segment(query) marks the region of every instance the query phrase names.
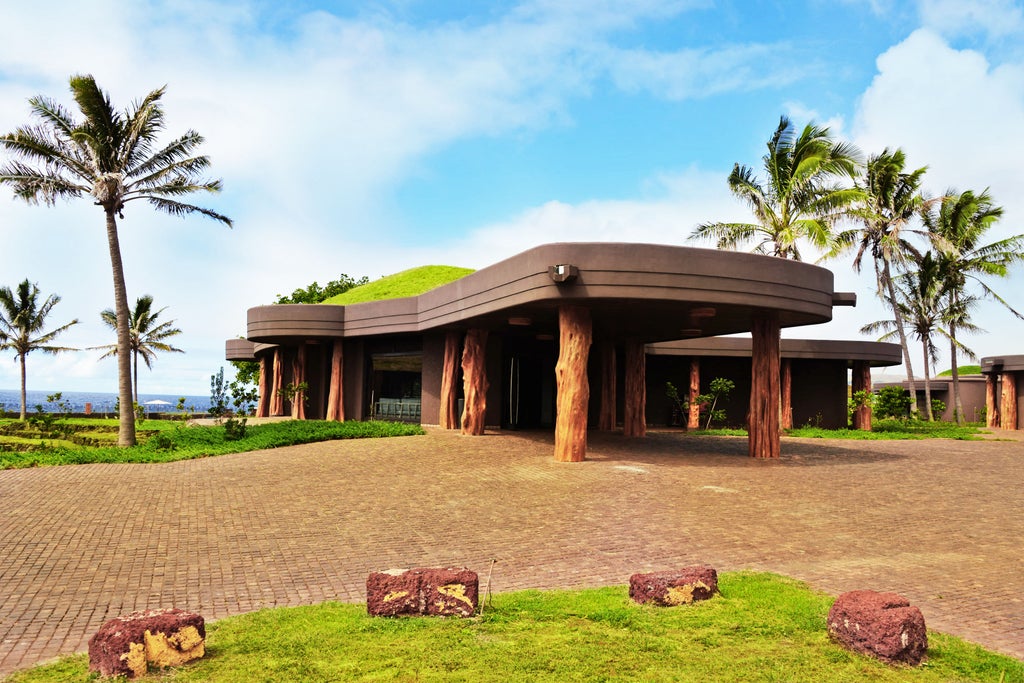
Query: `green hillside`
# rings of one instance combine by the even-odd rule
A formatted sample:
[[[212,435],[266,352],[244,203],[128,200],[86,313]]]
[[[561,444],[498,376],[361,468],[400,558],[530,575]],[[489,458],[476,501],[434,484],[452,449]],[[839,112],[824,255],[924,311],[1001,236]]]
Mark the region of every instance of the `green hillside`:
[[[351,289],[321,302],[326,304],[345,305],[405,297],[415,296],[466,276],[474,271],[470,269],[451,266],[432,265],[409,269]]]

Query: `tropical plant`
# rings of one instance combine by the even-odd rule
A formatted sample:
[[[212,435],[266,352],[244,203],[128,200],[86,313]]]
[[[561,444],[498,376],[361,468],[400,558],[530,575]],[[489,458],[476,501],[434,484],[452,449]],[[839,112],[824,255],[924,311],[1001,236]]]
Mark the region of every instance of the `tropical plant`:
[[[708,393],[698,395],[695,400],[699,407],[699,415],[706,417],[705,429],[709,429],[712,422],[721,422],[726,419],[727,411],[723,408],[717,408],[719,401],[726,402],[729,394],[735,387],[735,383],[731,380],[724,378],[715,378],[710,382]],[[670,382],[666,382],[666,395],[673,403],[682,415],[689,413],[690,401],[681,397],[677,388]]]
[[[158,351],[184,353],[182,349],[170,345],[164,340],[182,333],[180,329],[173,327],[175,321],[156,322],[166,307],[154,313],[152,309],[153,299],[151,295],[145,295],[137,299],[135,307],[131,312],[129,332],[132,362],[133,395],[135,403],[139,403],[139,357],[141,357],[147,368],[152,369],[152,364]],[[117,312],[111,309],[105,309],[100,315],[104,323],[113,330],[117,331]],[[101,359],[117,355],[117,344],[89,348],[106,350]]]
[[[143,199],[159,210],[174,216],[198,213],[231,226],[231,219],[216,212],[181,201],[183,197],[199,192],[217,192],[222,187],[220,181],[199,178],[209,165],[209,157],[193,155],[204,139],[191,130],[158,149],[156,140],[164,128],[163,87],[154,90],[121,112],[114,108],[107,93],[100,89],[91,75],[77,75],[70,78],[71,93],[83,118],[77,121],[73,113],[49,97],[37,96],[29,100],[32,115],[39,121],[36,125],[27,125],[0,137],[0,145],[17,158],[0,167],[0,183],[10,186],[16,196],[31,204],[53,205],[58,200],[87,197],[103,209],[114,284],[114,307],[117,317],[117,342],[119,410],[119,446],[130,446],[136,442],[132,394],[130,314],[116,222],[130,201]]]
[[[210,384],[211,390],[211,397],[208,412],[219,420],[223,416],[228,412],[228,407],[229,401],[224,380],[224,370],[221,366],[218,372],[212,375]]]
[[[29,353],[36,351],[55,355],[63,352],[79,350],[74,348],[57,346],[52,344],[55,338],[77,323],[77,319],[49,331],[44,331],[46,319],[61,298],[53,293],[40,303],[40,291],[37,285],[30,283],[28,278],[19,284],[14,291],[7,287],[0,288],[0,350],[13,350],[20,365],[20,420],[26,420],[26,358]]]
[[[973,283],[980,287],[983,294],[999,302],[1019,319],[1024,319],[1021,314],[985,282],[984,277],[1006,277],[1009,273],[1009,267],[1024,260],[1024,233],[984,244],[986,233],[1002,218],[1003,208],[994,205],[987,190],[977,194],[971,191],[948,191],[939,204],[924,214],[924,221],[939,252],[947,289],[947,313],[945,321],[949,332],[953,389],[954,411],[958,424],[963,424],[964,420],[960,394],[957,350],[964,348],[957,343],[956,331],[970,329],[970,305],[972,300],[967,290],[968,284]]]
[[[916,387],[903,316],[895,288],[893,266],[899,267],[919,256],[919,252],[906,238],[911,234],[924,234],[924,231],[911,228],[912,222],[929,202],[921,193],[921,183],[927,168],[923,167],[910,172],[905,171],[906,160],[903,151],[899,149],[892,151],[886,148],[882,153],[869,157],[863,177],[856,182],[860,191],[859,200],[849,213],[861,224],[858,228],[841,232],[836,239],[835,247],[827,256],[832,257],[855,247],[854,270],[860,272],[865,255],[871,258],[875,268],[878,297],[886,303],[894,318],[894,330],[899,338],[911,397],[911,412],[917,414],[917,398]]]
[[[819,250],[828,251],[834,245],[833,225],[862,194],[857,188],[841,185],[838,180],[854,178],[860,161],[860,153],[854,146],[832,139],[828,128],[807,124],[799,134],[790,120],[783,116],[768,143],[768,152],[763,158],[766,181],[759,179],[751,167],[736,164],[728,179],[730,191],[753,210],[757,223],[704,223],[692,232],[689,239],[715,239],[719,249],[736,249],[741,243],[756,242],[754,252],[801,260],[798,242],[806,240]]]
[[[277,295],[275,304],[319,303],[330,298],[346,292],[351,289],[368,283],[369,279],[365,275],[357,281],[346,274],[341,274],[339,279],[328,282],[326,286],[322,287],[314,280],[308,287],[295,289],[290,296]]]

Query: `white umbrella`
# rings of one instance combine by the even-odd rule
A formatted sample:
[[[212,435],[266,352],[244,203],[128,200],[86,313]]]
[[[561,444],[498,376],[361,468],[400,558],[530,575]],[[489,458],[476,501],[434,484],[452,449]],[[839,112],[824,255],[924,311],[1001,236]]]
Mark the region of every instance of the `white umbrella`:
[[[173,404],[171,403],[160,399],[157,399],[145,402],[144,401],[144,405],[153,406],[168,406]]]

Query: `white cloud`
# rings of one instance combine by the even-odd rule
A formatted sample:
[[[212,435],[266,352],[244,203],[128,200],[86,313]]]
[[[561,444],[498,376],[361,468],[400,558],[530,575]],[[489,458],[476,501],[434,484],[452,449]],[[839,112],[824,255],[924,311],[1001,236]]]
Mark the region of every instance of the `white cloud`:
[[[1024,11],[1016,0],[919,0],[919,12],[924,26],[950,36],[968,35],[980,32],[995,38],[1007,37],[1024,29]]]
[[[814,67],[793,58],[793,50],[785,44],[752,44],[681,50],[674,52],[655,52],[644,50],[610,50],[605,53],[608,71],[617,86],[628,92],[644,90],[670,100],[679,100],[709,97],[729,91],[747,91],[768,87],[782,87],[800,80]]]
[[[833,115],[825,118],[816,110],[797,102],[786,102],[783,106],[784,111],[793,123],[800,127],[812,122],[816,125],[828,128],[831,136],[837,139],[842,139],[846,137],[845,128],[845,119],[840,115]]]
[[[1024,63],[991,64],[980,52],[954,49],[933,32],[922,28],[878,58],[878,74],[861,99],[853,126],[854,139],[866,153],[877,153],[885,146],[905,149],[910,167],[929,166],[924,185],[935,195],[949,188],[979,191],[989,187],[995,202],[1005,208],[1004,219],[992,230],[989,241],[1024,232],[1024,169],[1018,161],[1024,156]],[[976,321],[990,333],[963,339],[980,355],[1011,352],[1024,329],[1024,322],[1016,320],[993,302],[980,308]],[[1023,272],[1017,267],[1011,279],[993,283],[994,288],[1012,300]]]

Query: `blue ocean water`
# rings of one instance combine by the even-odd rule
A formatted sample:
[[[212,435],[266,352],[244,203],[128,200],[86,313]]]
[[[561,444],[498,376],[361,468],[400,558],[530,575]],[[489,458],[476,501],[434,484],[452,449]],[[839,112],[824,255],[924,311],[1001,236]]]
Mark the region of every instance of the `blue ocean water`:
[[[113,414],[117,399],[117,393],[63,391],[61,395],[61,400],[68,403],[72,413],[85,413],[85,404],[90,402],[93,415]],[[142,393],[139,400],[151,412],[159,412],[174,413],[181,395],[159,394],[150,394]],[[35,413],[37,405],[42,405],[45,412],[58,412],[59,408],[55,404],[47,402],[47,397],[55,392],[28,390],[26,408],[29,413]],[[0,411],[16,412],[20,411],[20,390],[0,390]],[[205,412],[209,408],[210,396],[185,396],[186,400],[185,404],[189,412]],[[165,401],[168,405],[147,403],[152,401]]]

